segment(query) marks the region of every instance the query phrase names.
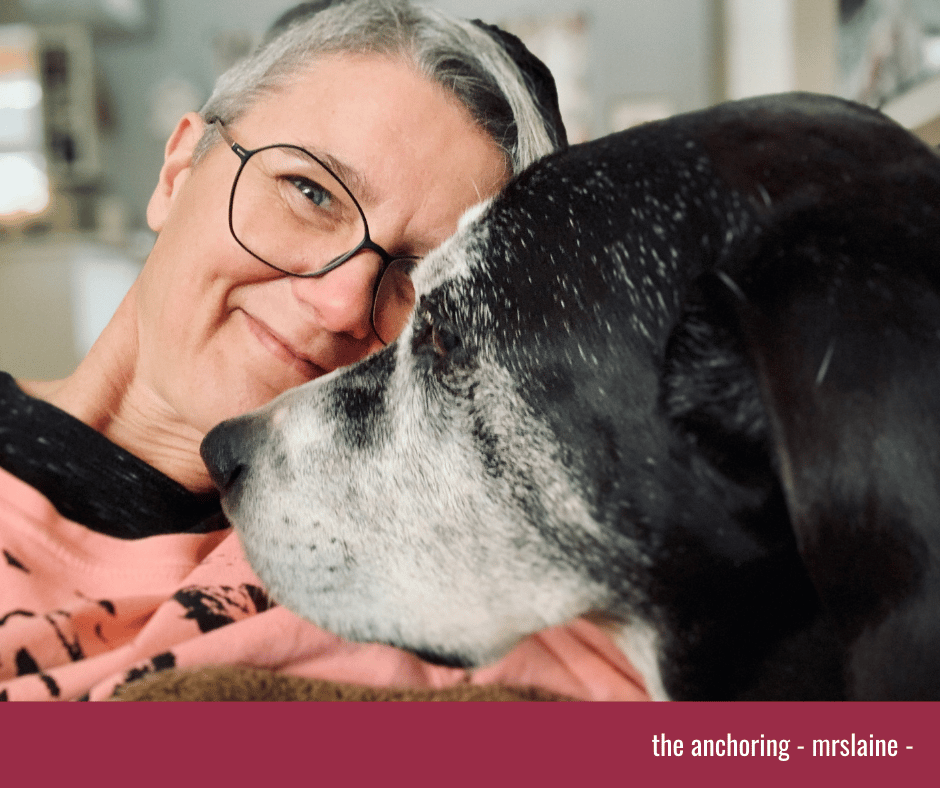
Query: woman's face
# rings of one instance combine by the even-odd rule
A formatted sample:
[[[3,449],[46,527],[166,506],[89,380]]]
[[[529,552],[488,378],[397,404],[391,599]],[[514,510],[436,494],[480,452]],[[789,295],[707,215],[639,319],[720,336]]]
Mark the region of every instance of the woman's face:
[[[382,345],[370,327],[372,288],[381,262],[376,252],[363,251],[321,278],[294,279],[269,268],[243,249],[230,234],[227,215],[231,186],[241,160],[226,145],[218,144],[194,167],[190,155],[204,128],[197,115],[185,117],[167,147],[167,158],[148,210],[149,225],[160,234],[136,287],[139,350],[137,376],[187,423],[204,432],[223,420],[263,404],[279,393],[360,358]],[[452,96],[399,61],[379,56],[340,55],[324,57],[284,88],[263,98],[227,129],[241,146],[248,149],[287,142],[333,158],[352,174],[346,181],[363,208],[373,240],[392,254],[423,255],[452,234],[465,209],[499,189],[507,177],[504,155]]]

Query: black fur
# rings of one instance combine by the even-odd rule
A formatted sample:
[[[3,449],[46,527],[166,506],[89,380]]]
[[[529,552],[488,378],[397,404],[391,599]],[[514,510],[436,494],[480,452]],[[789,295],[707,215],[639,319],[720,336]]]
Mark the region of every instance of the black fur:
[[[486,261],[462,291],[508,307],[485,314],[460,308],[444,315],[459,337],[498,336],[505,366],[519,375],[519,391],[551,426],[567,464],[576,467],[598,517],[644,543],[653,567],[598,568],[626,590],[642,578],[645,614],[668,636],[663,667],[666,690],[678,698],[940,698],[940,281],[940,159],[906,132],[873,110],[820,96],[794,95],[745,101],[656,123],[580,146],[542,162],[508,187],[485,217]]]

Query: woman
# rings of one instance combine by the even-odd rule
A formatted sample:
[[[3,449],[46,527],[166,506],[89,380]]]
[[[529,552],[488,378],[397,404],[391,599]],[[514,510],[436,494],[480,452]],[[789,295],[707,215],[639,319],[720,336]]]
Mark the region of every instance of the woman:
[[[279,393],[362,357],[393,338],[408,313],[408,268],[453,232],[463,211],[500,188],[511,174],[565,141],[551,77],[518,41],[491,27],[457,20],[398,0],[305,3],[281,18],[257,53],[222,77],[202,112],[185,115],[171,137],[146,218],[159,237],[143,271],[89,355],[65,381],[0,381],[0,540],[0,697],[15,699],[106,697],[118,683],[163,667],[231,662],[374,684],[443,685],[467,680],[462,671],[434,668],[386,647],[349,645],[271,606],[224,523],[198,450],[204,434],[219,421],[262,404]],[[529,644],[482,679],[537,683],[553,669],[544,644]],[[628,669],[603,659],[597,675],[621,681]]]

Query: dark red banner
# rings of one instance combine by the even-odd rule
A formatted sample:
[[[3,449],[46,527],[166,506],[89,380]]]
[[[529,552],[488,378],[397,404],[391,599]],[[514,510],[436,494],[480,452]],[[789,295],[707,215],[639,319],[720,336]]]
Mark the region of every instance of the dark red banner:
[[[935,773],[940,704],[586,704],[163,704],[12,704],[0,706],[0,748],[5,782],[91,779],[105,784],[183,786],[207,779],[218,785],[274,785],[341,780],[357,784],[407,778],[410,785],[456,786],[467,785],[630,785],[639,780],[677,786],[679,780],[760,781],[761,785],[819,784],[822,780],[850,779],[853,786],[903,784]]]

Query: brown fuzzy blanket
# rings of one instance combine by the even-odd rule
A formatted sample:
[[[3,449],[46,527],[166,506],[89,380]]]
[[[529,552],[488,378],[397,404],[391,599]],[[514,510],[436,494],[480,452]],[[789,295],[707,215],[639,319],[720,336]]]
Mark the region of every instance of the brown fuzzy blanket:
[[[466,701],[566,701],[572,699],[536,688],[518,688],[493,685],[486,686],[460,685],[443,689],[373,688],[278,674],[263,670],[229,666],[185,670],[168,670],[120,687],[112,700],[123,701],[353,701],[385,702],[394,701],[443,702]]]

